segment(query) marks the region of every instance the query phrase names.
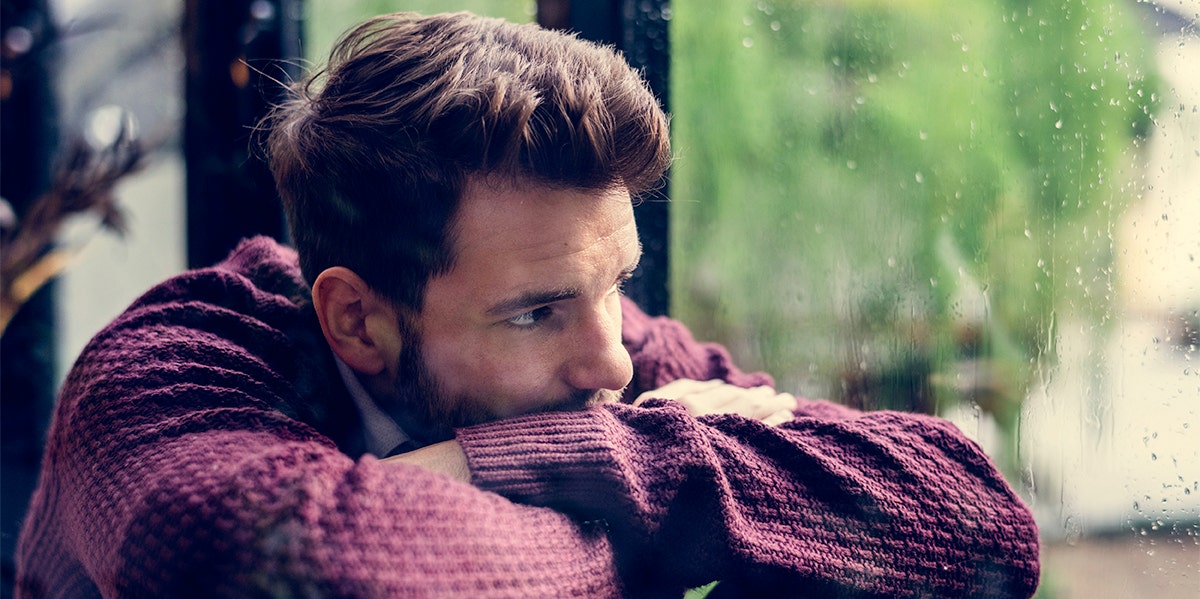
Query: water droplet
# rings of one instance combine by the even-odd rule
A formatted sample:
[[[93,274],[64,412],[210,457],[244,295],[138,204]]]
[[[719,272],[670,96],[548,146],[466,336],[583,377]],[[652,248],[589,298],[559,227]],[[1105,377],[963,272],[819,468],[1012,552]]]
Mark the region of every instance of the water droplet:
[[[1063,122],[1060,118],[1055,124],[1055,128],[1058,129],[1062,129],[1063,125]]]
[[[1067,544],[1073,546],[1077,544],[1082,534],[1082,526],[1074,514],[1067,516],[1064,523],[1065,540]]]
[[[742,40],[742,44],[745,48],[749,48],[753,46],[754,42],[752,38],[747,37]]]
[[[924,182],[924,178],[923,173],[919,172],[915,172],[915,179],[917,183],[922,183]]]

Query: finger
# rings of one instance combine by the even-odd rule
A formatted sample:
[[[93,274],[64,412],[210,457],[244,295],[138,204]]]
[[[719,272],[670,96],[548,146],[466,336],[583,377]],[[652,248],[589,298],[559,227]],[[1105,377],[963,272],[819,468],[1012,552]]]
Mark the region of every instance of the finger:
[[[748,389],[739,389],[740,393],[732,400],[719,406],[719,411],[736,414],[747,417],[758,419],[766,416],[778,410],[779,402],[774,401],[778,394],[771,387],[761,386]]]
[[[727,384],[719,386],[702,392],[681,397],[677,401],[685,405],[691,414],[696,416],[723,413],[737,414],[755,418],[766,415],[761,407],[777,394],[769,387],[743,388]]]
[[[785,409],[789,411],[793,411],[799,407],[799,402],[793,394],[782,392],[778,394],[778,398],[783,404]]]
[[[788,422],[795,418],[794,414],[792,410],[781,410],[762,419],[763,423],[769,426],[776,426],[783,423]]]
[[[727,406],[726,411],[747,417],[761,420],[771,416],[781,411],[793,411],[797,404],[795,397],[787,393],[777,393],[772,389],[768,387],[764,393],[757,393],[747,396],[746,400],[737,405]]]
[[[783,411],[790,413],[798,406],[797,401],[794,396],[788,393],[778,393],[763,401],[762,410],[757,417],[764,419],[777,413]]]
[[[693,415],[724,412],[729,411],[729,407],[743,400],[754,391],[725,383],[720,383],[715,385],[689,389],[686,393],[682,393],[673,399],[686,406]]]
[[[715,379],[704,381],[698,381],[690,379],[678,379],[657,389],[642,393],[634,401],[633,405],[639,405],[648,399],[655,398],[676,400],[683,396],[718,387],[724,384],[721,380]]]
[[[768,399],[762,406],[762,410],[756,417],[764,420],[773,416],[781,412],[792,413],[797,405],[796,399],[793,395],[786,393],[779,393]]]

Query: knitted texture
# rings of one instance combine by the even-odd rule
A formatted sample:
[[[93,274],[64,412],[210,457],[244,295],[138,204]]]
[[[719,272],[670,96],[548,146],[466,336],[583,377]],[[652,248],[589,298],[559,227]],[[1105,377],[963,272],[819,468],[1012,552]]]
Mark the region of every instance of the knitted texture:
[[[472,486],[414,467],[383,463],[361,452],[361,428],[308,307],[294,252],[261,238],[245,242],[222,264],[175,277],[146,294],[87,345],[68,377],[51,427],[42,474],[18,548],[18,597],[158,596],[384,597],[395,596],[546,597],[669,596],[716,579],[727,596],[1029,597],[1038,583],[1038,543],[1032,518],[983,453],[948,423],[929,417],[892,413],[864,414],[823,402],[803,402],[794,421],[774,428],[734,416],[690,417],[677,403],[653,399],[643,407],[612,405],[580,412],[537,414],[458,431],[473,473]],[[720,378],[739,385],[769,384],[766,376],[741,373],[720,346],[698,343],[674,320],[648,317],[626,301],[624,336],[636,369],[629,398],[679,377]]]

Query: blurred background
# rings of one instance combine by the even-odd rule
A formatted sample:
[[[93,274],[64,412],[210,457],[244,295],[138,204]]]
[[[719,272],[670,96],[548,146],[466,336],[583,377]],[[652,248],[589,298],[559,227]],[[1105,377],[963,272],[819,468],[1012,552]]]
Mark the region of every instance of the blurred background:
[[[173,273],[220,259],[244,234],[285,235],[273,192],[250,136],[255,122],[288,82],[321,61],[339,32],[368,15],[399,10],[464,10],[569,29],[619,47],[645,75],[671,112],[676,160],[664,198],[646,198],[637,215],[650,258],[633,294],[654,312],[671,312],[702,337],[727,344],[744,367],[772,372],[781,389],[870,409],[896,409],[942,414],[983,445],[1036,513],[1044,542],[1041,597],[1198,597],[1200,588],[1200,68],[1200,0],[512,0],[402,1],[233,0],[228,2],[121,0],[3,0],[0,176],[4,329],[0,344],[0,467],[4,597],[10,593],[13,549],[57,386],[84,343],[146,288]]]

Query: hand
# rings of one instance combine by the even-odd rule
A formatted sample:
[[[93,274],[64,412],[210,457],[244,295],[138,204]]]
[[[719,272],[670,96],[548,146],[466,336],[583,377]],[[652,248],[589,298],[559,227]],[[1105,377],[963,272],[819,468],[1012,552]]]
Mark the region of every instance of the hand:
[[[672,399],[684,405],[690,414],[697,417],[708,414],[735,414],[760,420],[771,426],[792,420],[797,401],[793,395],[786,393],[779,393],[770,387],[764,386],[749,388],[738,387],[719,380],[699,381],[688,379],[678,379],[658,389],[641,394],[634,402],[635,407],[650,398]]]
[[[456,440],[451,440],[437,443],[409,452],[400,454],[380,460],[385,463],[403,463],[418,466],[436,472],[446,474],[459,481],[470,483],[471,474],[467,463],[465,454]]]

